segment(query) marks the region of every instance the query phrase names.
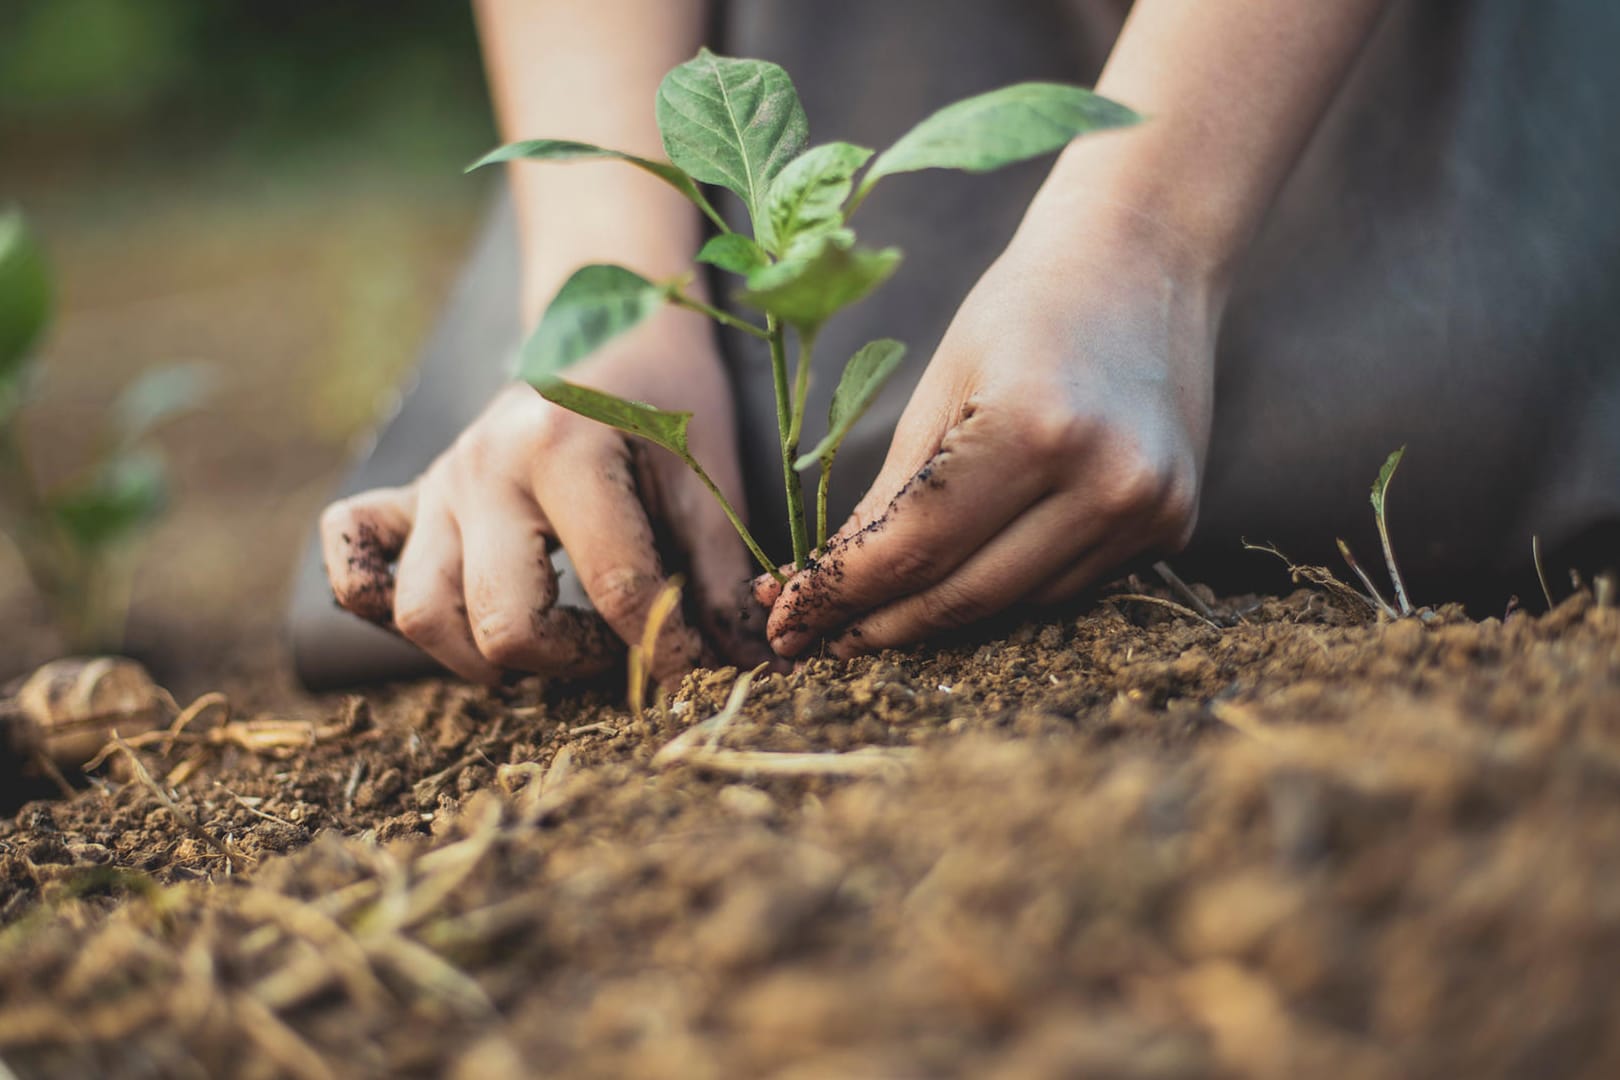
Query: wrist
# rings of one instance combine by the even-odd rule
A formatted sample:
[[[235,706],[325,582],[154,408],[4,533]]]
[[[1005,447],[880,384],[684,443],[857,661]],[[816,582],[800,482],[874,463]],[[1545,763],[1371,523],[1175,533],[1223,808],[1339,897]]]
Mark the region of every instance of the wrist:
[[[1144,256],[1188,285],[1223,300],[1252,231],[1252,224],[1214,180],[1173,162],[1154,144],[1157,133],[1144,128],[1073,143],[1063,152],[1032,203],[1024,227],[1055,237],[1067,237],[1071,243],[1095,236],[1122,257]],[[1196,184],[1179,182],[1188,175],[1200,176]]]

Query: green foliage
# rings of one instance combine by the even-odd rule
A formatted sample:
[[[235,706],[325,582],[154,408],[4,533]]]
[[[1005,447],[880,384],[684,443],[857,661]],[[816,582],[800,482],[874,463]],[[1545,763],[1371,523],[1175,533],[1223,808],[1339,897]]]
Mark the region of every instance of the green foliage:
[[[698,181],[726,187],[741,198],[755,223],[756,238],[768,251],[774,247],[768,221],[761,213],[769,185],[788,163],[800,154],[808,137],[807,120],[792,81],[781,67],[766,62],[720,57],[703,48],[694,59],[673,69],[660,84],[656,100],[656,115],[665,148],[672,163]]]
[[[128,553],[143,530],[160,516],[167,504],[166,473],[162,457],[149,442],[153,429],[201,402],[209,386],[204,370],[193,364],[150,371],[124,389],[108,417],[99,453],[80,474],[54,489],[42,492],[30,467],[16,411],[25,401],[33,349],[49,321],[50,283],[43,259],[18,212],[0,215],[0,521],[36,585],[50,603],[68,645],[79,652],[112,649],[119,645],[129,588]]]
[[[22,399],[32,349],[49,322],[52,301],[51,288],[45,262],[20,212],[14,209],[0,213],[0,423],[5,423]]]
[[[749,274],[746,287],[737,298],[794,326],[802,335],[811,336],[836,312],[866,297],[897,270],[901,257],[900,251],[894,247],[875,251],[853,247],[840,236],[823,234],[809,250]]]
[[[811,236],[840,228],[843,223],[843,206],[852,191],[854,174],[872,157],[872,150],[843,142],[835,142],[811,148],[790,162],[773,181],[767,194],[765,212],[774,241],[773,254],[782,255],[800,236]]]
[[[690,200],[709,217],[724,229],[724,223],[689,175],[668,162],[657,161],[572,140],[536,139],[511,144],[496,149],[468,167],[469,172],[488,165],[518,160],[560,162],[586,160],[617,160],[630,164],[663,180]]]
[[[656,98],[656,116],[669,162],[657,162],[577,142],[538,139],[498,149],[477,163],[615,158],[652,173],[679,189],[718,223],[721,232],[707,241],[695,259],[745,279],[736,299],[765,313],[764,328],[714,308],[682,291],[683,282],[657,284],[618,266],[586,266],[563,285],[525,349],[520,373],[553,403],[679,454],[713,490],[764,569],[782,577],[686,448],[689,418],[561,381],[560,375],[608,341],[633,328],[667,301],[769,340],[795,566],[810,556],[798,471],[820,462],[818,537],[825,542],[828,474],[837,449],[905,356],[903,344],[886,339],[869,343],[851,359],[835,392],[826,434],[807,455],[798,453],[810,376],[809,350],[825,321],[872,293],[898,269],[899,250],[861,248],[848,224],[852,212],[883,176],[937,167],[981,172],[1057,150],[1079,134],[1131,125],[1139,119],[1131,110],[1080,88],[1030,82],[983,94],[938,110],[881,154],[841,141],[808,148],[808,123],[790,77],[774,63],[717,56],[706,49],[665,76]],[[740,197],[752,223],[752,236],[730,231],[703,197],[699,184],[722,186]],[[789,384],[785,342],[790,328],[800,342],[797,375]]]
[[[1404,615],[1412,614],[1413,610],[1406,587],[1395,557],[1387,522],[1386,501],[1388,487],[1396,470],[1403,459],[1406,447],[1402,446],[1388,456],[1378,474],[1370,494],[1370,501],[1375,513],[1375,520],[1400,613]]]
[[[666,289],[625,268],[607,263],[582,267],[567,280],[545,312],[538,327],[523,347],[518,374],[531,383],[549,379],[600,347],[608,341],[639,324],[663,305]]]
[[[819,462],[828,467],[845,437],[874,401],[888,379],[897,370],[905,355],[906,345],[894,339],[879,339],[864,346],[851,357],[844,370],[830,404],[827,433],[819,443],[795,462],[795,468],[802,471]]]
[[[875,161],[863,181],[860,199],[883,176],[932,168],[944,168],[981,173],[1058,150],[1080,134],[1132,125],[1141,119],[1132,110],[1077,87],[1047,83],[1023,83],[978,95],[942,108],[913,128]]]
[[[167,504],[168,489],[163,459],[152,450],[139,450],[119,458],[102,461],[80,481],[50,495],[47,507],[67,538],[82,552],[96,552],[125,544],[160,516]]]
[[[736,233],[722,233],[709,239],[696,256],[697,261],[709,264],[732,273],[745,275],[768,266],[770,262],[769,256],[753,239]]]

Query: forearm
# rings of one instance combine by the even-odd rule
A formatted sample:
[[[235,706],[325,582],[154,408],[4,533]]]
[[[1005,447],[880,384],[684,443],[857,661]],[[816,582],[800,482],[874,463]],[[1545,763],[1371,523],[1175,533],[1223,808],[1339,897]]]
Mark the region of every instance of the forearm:
[[[1048,228],[1062,220],[1082,229],[1111,207],[1125,223],[1173,249],[1175,258],[1191,260],[1198,272],[1222,287],[1385,6],[1385,0],[1137,0],[1099,81],[1098,91],[1143,113],[1148,119],[1138,127],[1076,141],[1061,156],[1032,210]]]
[[[499,130],[507,141],[538,137],[571,138],[654,158],[664,157],[654,117],[654,95],[664,73],[694,53],[700,43],[705,6],[702,0],[589,0],[474,0]],[[607,161],[546,165],[517,162],[509,165],[524,261],[523,306],[525,321],[530,326],[568,274],[588,262],[619,262],[651,276],[668,276],[687,269],[701,239],[698,212],[673,189],[638,169]]]

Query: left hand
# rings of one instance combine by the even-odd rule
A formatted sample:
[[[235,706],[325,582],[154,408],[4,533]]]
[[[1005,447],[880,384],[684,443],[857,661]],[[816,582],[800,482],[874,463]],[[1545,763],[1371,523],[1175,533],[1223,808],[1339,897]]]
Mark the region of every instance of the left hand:
[[[1024,228],[967,297],[904,411],[879,477],[824,552],[780,589],[768,576],[756,585],[756,597],[773,607],[767,632],[777,653],[794,657],[822,638],[839,658],[904,644],[989,616],[1020,602],[1049,603],[1067,599],[1135,555],[1180,549],[1191,537],[1211,422],[1214,344],[1219,318],[1219,291],[1178,254],[1177,241],[1142,214],[1115,208],[1101,226],[1081,230]]]

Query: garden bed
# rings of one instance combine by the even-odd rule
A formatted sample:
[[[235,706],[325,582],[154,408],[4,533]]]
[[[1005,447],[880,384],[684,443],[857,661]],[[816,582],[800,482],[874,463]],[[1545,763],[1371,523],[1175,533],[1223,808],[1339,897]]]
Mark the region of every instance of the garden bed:
[[[1243,619],[1222,629],[1163,605],[1119,597],[1000,637],[759,677],[737,717],[686,761],[654,760],[675,737],[723,709],[737,672],[700,672],[645,718],[625,713],[620,686],[519,688],[496,695],[438,681],[331,703],[303,729],[310,745],[268,754],[204,742],[141,754],[155,778],[194,758],[171,811],[139,780],[101,785],[71,801],[34,802],[0,829],[0,1055],[21,1075],[883,1076],[1610,1075],[1620,1060],[1608,991],[1620,943],[1620,614],[1579,593],[1548,615],[1381,623],[1303,590],[1283,599],[1237,598],[1216,606]]]

